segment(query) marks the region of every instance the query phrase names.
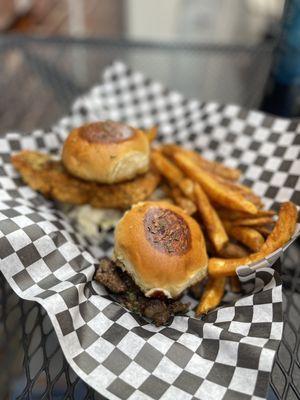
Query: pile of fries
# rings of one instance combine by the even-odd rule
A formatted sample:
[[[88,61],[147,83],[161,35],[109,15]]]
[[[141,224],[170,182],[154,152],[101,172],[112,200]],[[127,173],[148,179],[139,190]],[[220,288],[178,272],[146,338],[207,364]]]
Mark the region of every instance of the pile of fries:
[[[163,188],[168,198],[198,220],[204,233],[209,257],[208,272],[208,279],[195,314],[201,315],[218,306],[223,298],[226,283],[229,279],[232,291],[240,291],[239,282],[236,276],[236,267],[246,265],[262,259],[284,245],[292,236],[295,230],[297,219],[297,207],[291,202],[282,203],[277,217],[273,210],[264,210],[262,201],[250,188],[238,182],[241,174],[239,170],[230,168],[216,162],[208,161],[195,151],[188,150],[176,145],[168,144],[152,150],[152,160],[154,164],[164,178],[164,184]]]

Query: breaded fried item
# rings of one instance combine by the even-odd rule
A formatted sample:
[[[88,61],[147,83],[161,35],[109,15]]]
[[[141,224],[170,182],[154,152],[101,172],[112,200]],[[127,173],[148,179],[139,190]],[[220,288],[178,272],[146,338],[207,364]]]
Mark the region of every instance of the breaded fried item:
[[[150,196],[157,186],[160,180],[160,176],[154,169],[150,169],[147,173],[138,177],[133,180],[121,183],[109,185],[92,182],[83,181],[70,175],[65,169],[61,161],[55,160],[49,155],[34,151],[26,151],[26,150],[12,156],[12,162],[14,166],[20,173],[23,179],[31,188],[40,192],[49,198],[57,200],[66,203],[79,205],[84,204],[89,204],[94,207],[99,208],[115,208],[122,209],[130,207],[131,205],[143,200]]]

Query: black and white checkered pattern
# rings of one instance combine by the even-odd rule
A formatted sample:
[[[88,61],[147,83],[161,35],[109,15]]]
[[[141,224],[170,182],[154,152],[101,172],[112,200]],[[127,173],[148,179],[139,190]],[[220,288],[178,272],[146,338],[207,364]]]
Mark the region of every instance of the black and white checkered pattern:
[[[116,62],[105,71],[102,84],[75,102],[70,115],[59,121],[50,132],[37,131],[25,136],[13,133],[0,140],[0,269],[16,293],[23,298],[38,301],[46,310],[53,324],[67,360],[78,375],[94,388],[109,399],[260,399],[265,397],[269,375],[277,347],[282,334],[282,298],[280,277],[276,271],[268,267],[275,263],[288,245],[251,267],[239,267],[238,276],[250,293],[235,302],[211,312],[202,320],[187,316],[175,317],[169,326],[158,328],[126,310],[110,298],[103,287],[91,280],[98,257],[111,253],[113,239],[108,235],[100,245],[96,246],[76,232],[67,217],[50,202],[26,186],[10,163],[10,154],[23,148],[45,150],[58,154],[62,142],[71,128],[84,122],[107,118],[125,121],[140,127],[159,125],[160,141],[174,141],[199,150],[205,156],[241,169],[247,183],[263,198],[268,206],[277,206],[279,202],[289,199],[300,205],[300,125],[288,120],[276,119],[258,112],[244,110],[234,105],[225,106],[185,99],[181,94],[167,91],[161,84],[151,81],[138,72],[133,72],[120,62]]]

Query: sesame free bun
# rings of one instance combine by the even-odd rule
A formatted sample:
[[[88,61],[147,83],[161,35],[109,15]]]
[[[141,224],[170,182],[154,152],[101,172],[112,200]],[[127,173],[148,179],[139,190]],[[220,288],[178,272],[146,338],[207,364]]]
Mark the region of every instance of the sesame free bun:
[[[200,281],[206,276],[208,260],[204,238],[200,227],[195,220],[178,207],[162,201],[156,202],[139,202],[126,212],[118,224],[115,231],[115,239],[114,256],[121,268],[126,271],[145,294],[147,296],[157,296],[162,293],[169,298],[175,298],[179,295],[188,287]]]
[[[145,133],[139,129],[135,129],[122,123],[110,121],[102,121],[84,125],[71,131],[63,146],[62,159],[65,167],[69,173],[84,180],[110,184],[117,183],[132,179],[138,175],[146,172],[149,167],[150,151],[149,142]]]

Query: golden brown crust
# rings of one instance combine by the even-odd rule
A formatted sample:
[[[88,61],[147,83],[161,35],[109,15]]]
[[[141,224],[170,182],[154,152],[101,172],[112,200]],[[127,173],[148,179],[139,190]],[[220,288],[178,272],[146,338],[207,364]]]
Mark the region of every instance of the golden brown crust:
[[[12,156],[12,162],[15,167],[20,173],[24,181],[32,188],[42,193],[47,197],[55,199],[65,203],[76,204],[90,204],[97,208],[116,208],[125,209],[136,203],[145,199],[155,190],[160,180],[158,173],[151,169],[145,174],[133,180],[122,183],[110,185],[103,185],[95,183],[83,181],[70,175],[65,169],[61,162],[54,160],[48,155],[33,151],[24,151]]]
[[[195,220],[178,207],[165,202],[144,202],[136,204],[129,212],[128,210],[118,224],[115,233],[115,257],[123,263],[125,269],[133,278],[146,295],[161,291],[165,293],[168,297],[176,297],[186,288],[192,284],[203,279],[206,274],[207,266],[207,257],[204,239],[200,228]],[[184,251],[177,251],[178,246],[168,246],[166,251],[162,251],[160,247],[166,244],[161,244],[162,239],[162,235],[157,235],[157,240],[160,241],[160,246],[153,245],[145,230],[145,222],[150,211],[159,209],[159,208],[178,215],[178,220],[183,220],[189,231],[189,238],[186,237],[186,229],[178,230],[177,222],[172,219],[166,222],[165,231],[165,237],[170,238],[170,232],[168,232],[168,225],[175,229],[178,237],[171,235],[174,240],[183,240],[184,247]],[[150,225],[148,223],[146,230],[149,226],[152,232],[152,227],[161,222],[155,217]],[[156,211],[152,215],[157,216]],[[183,233],[185,237],[180,237]]]
[[[117,123],[110,121],[105,121],[101,122],[88,124],[74,130],[70,133],[63,146],[62,159],[65,168],[73,175],[84,180],[102,183],[117,183],[131,179],[147,171],[149,167],[150,149],[149,142],[146,135],[143,131],[129,127],[123,124]]]
[[[281,204],[277,221],[272,231],[258,252],[253,253],[248,256],[241,258],[224,259],[220,258],[210,258],[209,263],[209,274],[214,277],[223,276],[234,276],[236,273],[236,268],[243,265],[248,265],[261,260],[274,252],[289,241],[294,233],[296,226],[298,215],[298,210],[294,203],[290,202],[286,202]]]

